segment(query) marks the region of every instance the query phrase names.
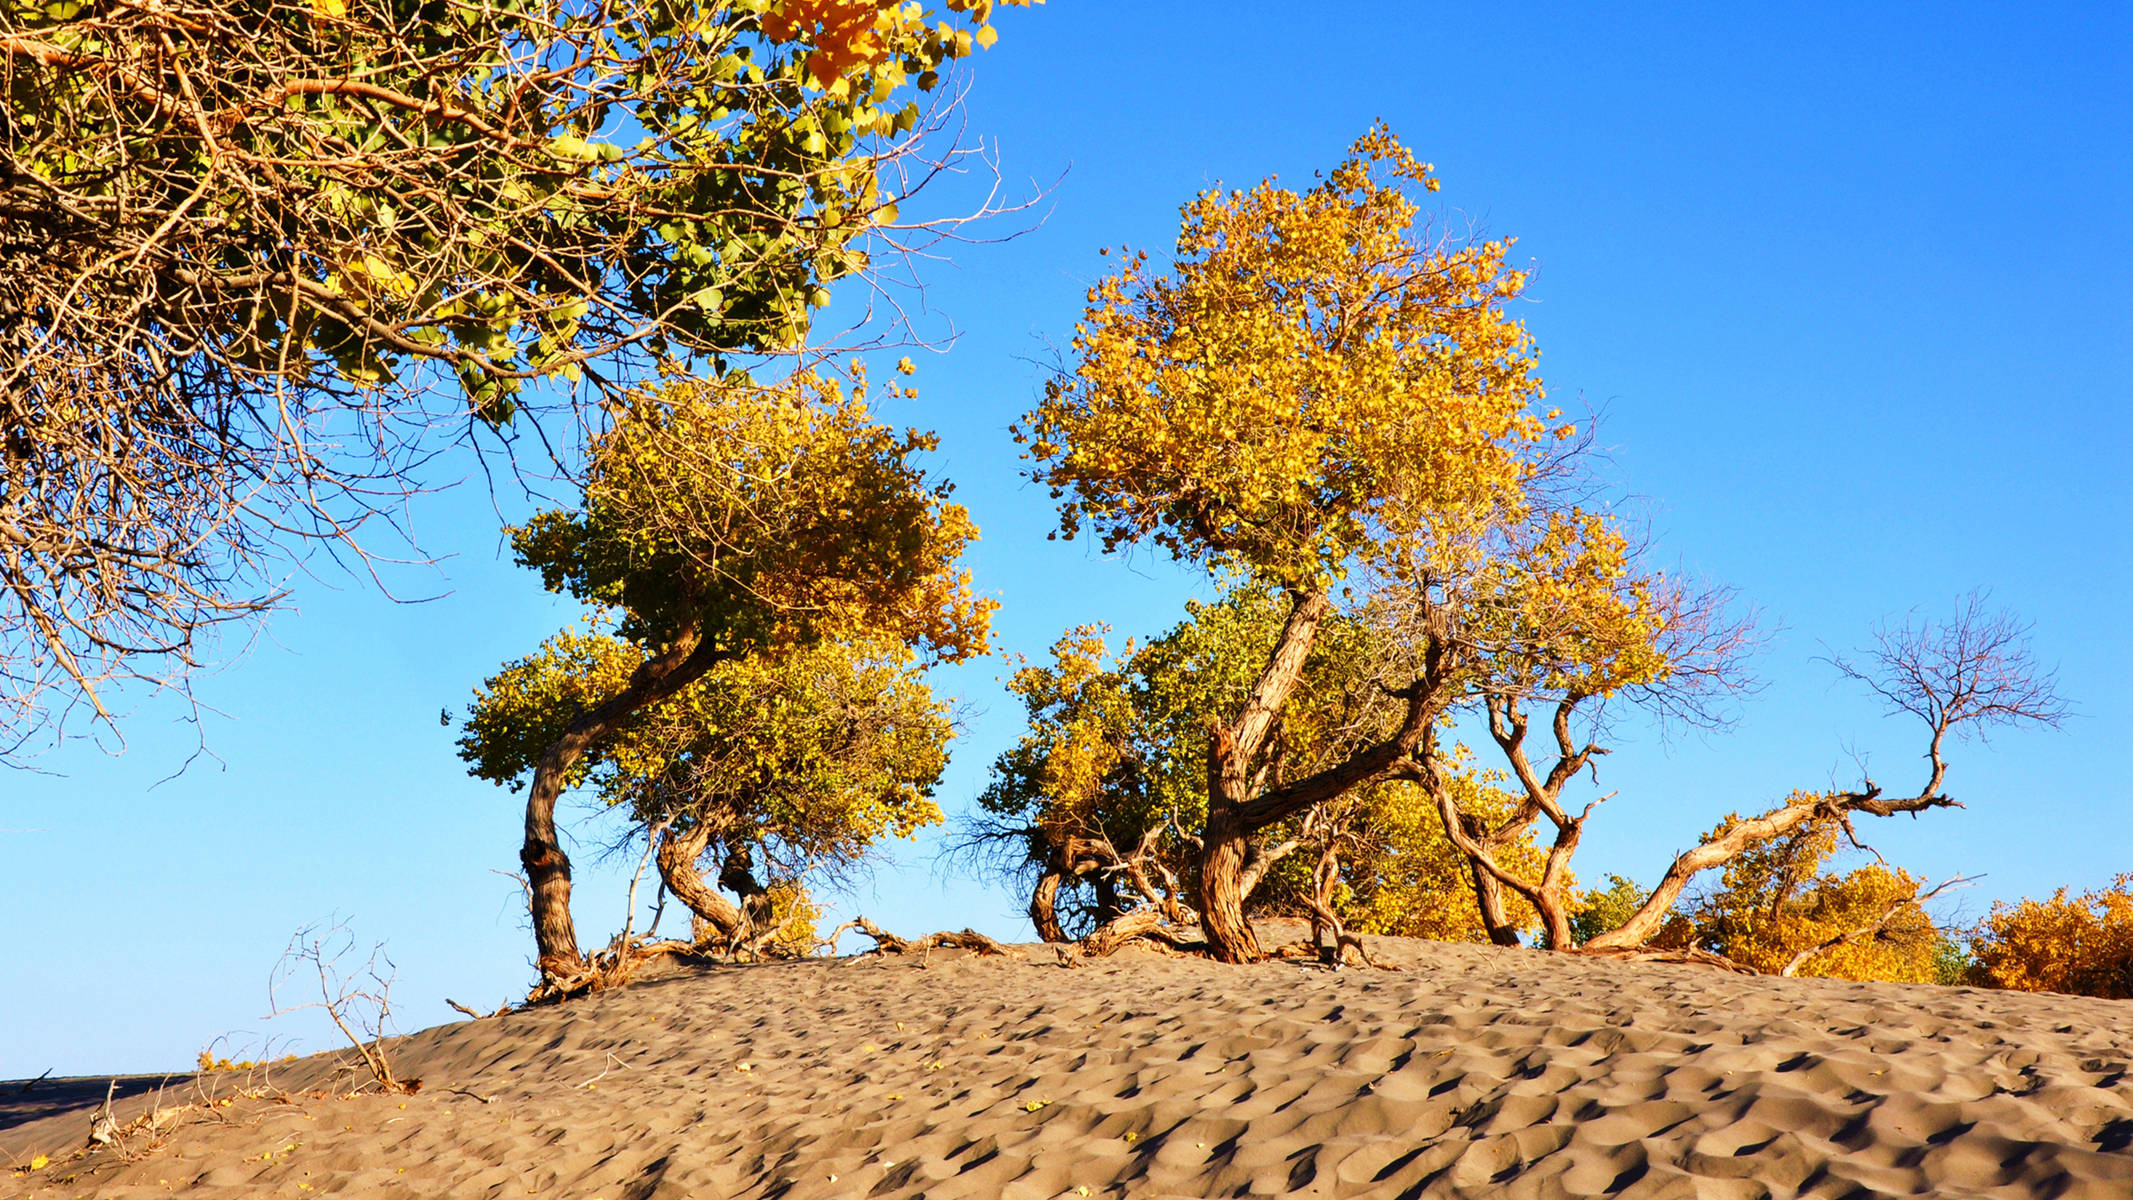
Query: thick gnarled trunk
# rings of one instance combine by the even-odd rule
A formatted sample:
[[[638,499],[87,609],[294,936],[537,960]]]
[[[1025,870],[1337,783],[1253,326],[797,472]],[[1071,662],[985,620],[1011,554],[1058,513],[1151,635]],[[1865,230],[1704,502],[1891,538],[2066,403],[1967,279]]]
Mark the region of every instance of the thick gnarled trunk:
[[[1478,863],[1470,861],[1469,865],[1478,910],[1484,931],[1491,943],[1498,946],[1517,947],[1522,943],[1508,909],[1501,883]]]
[[[1313,775],[1258,793],[1253,771],[1271,728],[1297,684],[1321,623],[1331,609],[1330,598],[1322,592],[1298,595],[1270,659],[1237,721],[1211,729],[1208,756],[1208,810],[1203,838],[1198,896],[1203,931],[1213,956],[1227,962],[1254,962],[1264,954],[1242,911],[1254,875],[1251,836],[1390,774],[1426,743],[1446,685],[1449,645],[1443,629],[1433,623],[1429,632],[1422,677],[1399,693],[1407,704],[1402,724],[1392,735]]]
[[[1057,897],[1064,880],[1064,871],[1048,867],[1040,877],[1033,891],[1028,910],[1038,938],[1047,943],[1062,944],[1070,941],[1057,917]]]
[[[689,909],[692,915],[692,939],[700,944],[709,940],[729,941],[740,931],[742,916],[739,910],[703,879],[697,864],[709,844],[711,828],[699,820],[679,831],[671,829],[663,835],[656,857],[658,869],[669,891]]]
[[[1210,809],[1204,830],[1199,887],[1197,899],[1203,933],[1212,955],[1223,962],[1240,963],[1257,961],[1265,955],[1243,911],[1245,895],[1243,876],[1248,854],[1248,834],[1237,819],[1237,806],[1231,803],[1218,810],[1211,796]]]
[[[572,767],[593,747],[638,709],[664,701],[700,677],[720,659],[711,643],[699,642],[693,629],[675,641],[664,654],[640,665],[622,691],[573,720],[539,760],[529,789],[520,860],[526,871],[531,921],[536,941],[536,966],[544,979],[566,978],[584,965],[570,911],[571,867],[555,826],[555,808]]]

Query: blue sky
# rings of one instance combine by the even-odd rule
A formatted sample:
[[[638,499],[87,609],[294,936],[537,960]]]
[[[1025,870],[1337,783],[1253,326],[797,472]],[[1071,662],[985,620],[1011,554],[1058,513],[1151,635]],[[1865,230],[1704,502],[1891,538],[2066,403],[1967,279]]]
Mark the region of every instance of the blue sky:
[[[1625,725],[1577,869],[1646,879],[1726,811],[1764,806],[1795,787],[1849,781],[1855,752],[1892,788],[1915,781],[1919,740],[1815,660],[1914,608],[1937,616],[1978,585],[2027,617],[2077,714],[2062,730],[2013,732],[1958,750],[1949,789],[1969,807],[1873,830],[1891,860],[1928,874],[1986,873],[1961,904],[2100,885],[2133,866],[2133,787],[2119,770],[2133,658],[2124,597],[2133,580],[2133,494],[2121,463],[2133,398],[2133,108],[2133,26],[2121,6],[1846,6],[1725,13],[1711,6],[1353,4],[1301,22],[1296,5],[1059,3],[1000,16],[1001,41],[968,71],[967,138],[993,150],[1010,195],[1041,194],[1032,214],[923,267],[927,305],[958,332],[945,354],[919,354],[921,398],[893,416],[942,432],[938,460],[985,533],[969,559],[980,586],[1000,600],[1000,647],[1036,656],[1068,625],[1101,618],[1127,634],[1165,629],[1200,584],[1147,553],[1123,561],[1044,537],[1056,520],[1042,490],[1024,483],[1006,426],[1035,400],[1042,356],[1069,334],[1104,244],[1168,250],[1180,204],[1201,188],[1277,175],[1302,186],[1379,117],[1440,171],[1447,214],[1508,236],[1537,270],[1524,315],[1557,402],[1600,409],[1610,474],[1650,518],[1663,562],[1736,587],[1775,631],[1758,665],[1768,684],[1729,733],[1668,738]],[[397,581],[431,602],[402,606],[331,570],[297,582],[294,607],[203,688],[210,759],[167,782],[195,740],[169,705],[142,705],[119,755],[80,745],[6,779],[0,795],[0,1076],[178,1068],[220,1034],[241,1048],[274,1035],[319,1050],[332,1040],[301,1016],[265,1023],[267,974],[294,928],[339,913],[393,954],[403,1027],[449,1019],[444,997],[486,1007],[524,992],[530,946],[514,883],[518,798],[466,776],[438,715],[573,614],[502,560],[495,508],[478,482],[422,501],[414,516],[442,568]],[[845,905],[907,932],[966,925],[1021,938],[1020,899],[941,874],[925,841],[902,849]],[[1020,723],[995,658],[940,675],[973,709],[940,800],[964,809]],[[578,811],[578,925],[588,944],[618,928],[629,861],[597,861],[606,828]],[[973,201],[988,179],[944,185],[927,202],[942,213]]]

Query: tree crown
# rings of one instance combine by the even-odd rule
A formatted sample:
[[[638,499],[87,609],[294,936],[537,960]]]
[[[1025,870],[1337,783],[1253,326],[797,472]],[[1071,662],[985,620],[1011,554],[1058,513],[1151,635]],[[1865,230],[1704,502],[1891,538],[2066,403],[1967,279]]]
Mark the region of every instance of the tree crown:
[[[1031,473],[1062,501],[1062,531],[1071,536],[1088,527],[1110,548],[1146,540],[1185,561],[1237,568],[1281,587],[1316,587],[1362,560],[1400,567],[1434,526],[1480,513],[1514,493],[1527,471],[1524,450],[1550,433],[1532,407],[1542,396],[1530,336],[1505,310],[1526,279],[1506,262],[1511,242],[1418,237],[1419,193],[1437,190],[1431,171],[1380,126],[1354,144],[1350,158],[1301,195],[1266,181],[1248,192],[1209,190],[1185,207],[1172,272],[1160,273],[1140,253],[1092,288],[1072,345],[1078,362],[1048,385],[1045,399],[1016,431],[1036,465]]]
[[[620,610],[619,635],[646,648],[662,649],[684,635],[713,639],[727,656],[766,647],[857,637],[914,645],[948,661],[984,651],[993,601],[976,596],[958,558],[977,531],[945,483],[930,482],[912,458],[936,444],[931,434],[892,429],[873,420],[864,401],[865,377],[855,362],[853,383],[805,372],[774,385],[760,385],[737,371],[720,380],[678,379],[609,401],[610,427],[592,446],[579,508],[544,512],[511,532],[519,561],[539,571],[547,588]]]

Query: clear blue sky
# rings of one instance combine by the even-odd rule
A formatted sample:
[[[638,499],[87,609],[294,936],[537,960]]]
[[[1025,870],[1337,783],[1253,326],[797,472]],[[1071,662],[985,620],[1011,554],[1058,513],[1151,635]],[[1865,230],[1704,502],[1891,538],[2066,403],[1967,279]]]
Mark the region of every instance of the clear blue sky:
[[[2124,773],[2133,511],[2123,452],[2133,401],[2133,24],[2124,6],[1828,6],[1780,11],[1705,6],[1110,4],[1061,2],[1000,17],[1001,41],[969,71],[968,137],[994,147],[1010,189],[1046,188],[1037,229],[927,265],[928,303],[961,332],[949,353],[921,357],[921,399],[896,417],[942,431],[940,460],[985,532],[970,565],[1000,602],[1000,646],[1036,656],[1069,624],[1102,618],[1128,634],[1167,628],[1196,584],[1147,554],[1126,562],[1044,539],[1054,520],[1042,490],[1024,484],[1006,426],[1033,402],[1045,347],[1068,336],[1102,244],[1168,249],[1182,201],[1213,182],[1306,181],[1379,117],[1440,170],[1444,203],[1491,234],[1513,234],[1538,271],[1525,309],[1555,398],[1603,408],[1614,477],[1649,508],[1665,561],[1735,586],[1780,628],[1759,664],[1770,684],[1730,734],[1664,741],[1632,725],[1603,769],[1611,800],[1588,832],[1578,872],[1645,878],[1723,813],[1848,776],[1854,749],[1892,786],[1913,780],[1918,741],[1813,660],[1913,606],[1938,615],[1979,584],[2028,617],[2078,714],[2062,731],[2013,733],[1958,751],[1949,789],[1970,807],[1875,829],[1889,857],[1924,873],[1986,872],[1965,904],[2104,883],[2133,866],[2133,789]],[[485,1007],[524,993],[530,944],[514,882],[519,798],[466,777],[438,713],[571,615],[501,557],[495,510],[478,483],[425,501],[415,515],[443,570],[400,583],[444,598],[398,607],[347,577],[307,578],[255,647],[202,686],[214,754],[168,783],[193,741],[168,705],[138,710],[123,755],[80,745],[0,784],[0,1076],[178,1068],[218,1034],[332,1044],[302,1017],[264,1024],[266,975],[294,927],[339,912],[392,951],[404,1028],[450,1018],[443,997]],[[906,932],[963,925],[1026,938],[1020,898],[940,876],[922,841],[844,903]],[[940,678],[976,708],[940,798],[964,809],[1020,723],[990,660]],[[595,945],[619,925],[627,863],[596,861],[608,825],[577,823],[580,933]],[[945,212],[972,194],[954,183],[932,199]]]

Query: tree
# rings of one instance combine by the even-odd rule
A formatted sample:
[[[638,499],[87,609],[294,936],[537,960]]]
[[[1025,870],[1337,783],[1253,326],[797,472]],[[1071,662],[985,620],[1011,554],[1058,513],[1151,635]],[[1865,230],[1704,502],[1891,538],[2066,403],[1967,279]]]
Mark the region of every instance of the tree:
[[[1052,648],[1052,664],[1020,668],[1008,684],[1029,710],[1031,731],[996,761],[964,848],[1030,887],[1032,922],[1047,941],[1087,935],[1145,909],[1182,922],[1198,868],[1195,852],[1206,818],[1205,730],[1244,701],[1286,621],[1285,604],[1271,589],[1247,585],[1228,589],[1214,602],[1189,601],[1187,617],[1165,635],[1107,658],[1102,626],[1072,629]],[[1354,791],[1303,820],[1286,821],[1253,845],[1240,887],[1249,914],[1305,917],[1329,930],[1464,939],[1479,931],[1463,860],[1438,830],[1434,804],[1411,783],[1389,781]],[[1377,634],[1358,616],[1334,612],[1323,625],[1259,767],[1269,784],[1313,773],[1383,733],[1403,710],[1376,674]]]
[[[952,726],[905,647],[823,642],[784,653],[762,653],[723,661],[666,700],[634,712],[574,764],[567,783],[589,785],[603,804],[628,811],[634,826],[656,841],[656,861],[668,889],[694,913],[700,940],[743,945],[778,936],[784,923],[768,911],[783,896],[787,912],[804,899],[806,883],[854,866],[883,836],[907,837],[942,818],[931,796],[945,765]],[[644,659],[642,648],[597,629],[564,631],[484,683],[469,714],[459,746],[473,774],[503,784],[522,785],[571,719],[623,690]],[[705,881],[696,864],[709,853],[721,866],[715,877],[740,902],[738,907]]]
[[[2064,887],[2044,901],[2025,899],[2011,906],[1998,902],[1971,938],[1972,965],[1969,982],[2013,990],[2056,992],[2133,1000],[2133,874],[2117,875],[2111,887],[2094,890],[2070,899]]]
[[[682,7],[649,0],[589,6],[538,0],[250,0],[191,7],[73,0],[0,9],[0,59],[8,75],[0,129],[0,451],[9,485],[0,499],[0,735],[17,745],[61,726],[74,698],[108,721],[103,695],[113,680],[182,686],[213,628],[252,617],[278,600],[277,567],[311,539],[361,555],[444,439],[498,429],[529,402],[588,417],[587,392],[632,387],[663,362],[797,351],[830,287],[912,236],[897,208],[935,166],[915,158],[920,135],[942,115],[919,107],[952,61],[991,41],[992,0],[944,0],[945,11],[889,0],[746,0]]]
[[[1458,702],[1479,709],[1519,800],[1509,812],[1494,818],[1462,806],[1460,792],[1438,782],[1444,771],[1431,745],[1396,769],[1431,789],[1450,838],[1473,863],[1481,915],[1495,943],[1515,946],[1518,938],[1502,915],[1505,892],[1516,896],[1538,912],[1545,944],[1562,950],[1577,945],[1572,922],[1580,907],[1569,867],[1599,798],[1573,814],[1566,797],[1571,786],[1609,752],[1595,740],[1607,702],[1619,695],[1663,718],[1708,725],[1722,720],[1716,703],[1743,687],[1739,660],[1749,638],[1747,621],[1728,614],[1729,595],[1648,570],[1628,536],[1599,516],[1571,508],[1501,525],[1473,569],[1443,585],[1442,609],[1456,647]],[[1554,831],[1538,872],[1510,866],[1501,849],[1544,818]],[[1532,736],[1536,710],[1547,713],[1546,742],[1537,747]]]
[[[1206,817],[1196,860],[1195,907],[1214,954],[1231,962],[1260,956],[1243,904],[1277,827],[1323,819],[1341,798],[1391,780],[1413,781],[1437,804],[1446,835],[1472,863],[1478,909],[1492,940],[1515,945],[1507,893],[1536,910],[1548,946],[1573,949],[1578,902],[1569,866],[1599,798],[1574,811],[1567,790],[1604,755],[1605,706],[1617,696],[1666,718],[1719,724],[1726,700],[1749,686],[1741,668],[1753,631],[1724,592],[1653,571],[1620,523],[1585,508],[1575,430],[1544,411],[1530,337],[1506,312],[1524,280],[1507,262],[1509,243],[1417,235],[1418,193],[1436,189],[1432,175],[1380,126],[1312,190],[1209,191],[1187,206],[1172,269],[1163,273],[1138,254],[1090,290],[1071,362],[1017,432],[1061,509],[1061,533],[1094,532],[1107,550],[1144,542],[1210,572],[1233,574],[1280,597],[1285,619],[1241,694],[1208,709]],[[1838,665],[1929,725],[1931,773],[1916,797],[1889,798],[1872,782],[1731,823],[1680,856],[1635,913],[1587,941],[1591,950],[1635,951],[1660,931],[1691,878],[1809,822],[1945,808],[1943,742],[1997,722],[2057,719],[2061,707],[2011,617],[1983,615],[1972,602],[1951,626],[1886,630],[1872,663]],[[1276,777],[1268,769],[1314,648],[1331,619],[1366,614],[1379,639],[1370,669],[1398,716],[1310,769]],[[1462,801],[1459,749],[1437,733],[1453,717],[1479,710],[1515,790],[1509,811],[1486,815]],[[1514,868],[1505,852],[1546,818],[1554,832],[1536,875]]]
[[[1209,799],[1195,896],[1202,926],[1217,957],[1246,962],[1262,952],[1241,908],[1256,835],[1384,774],[1428,737],[1448,682],[1447,631],[1418,628],[1421,665],[1405,686],[1405,713],[1391,734],[1316,772],[1267,787],[1260,767],[1344,576],[1369,569],[1425,588],[1456,535],[1516,501],[1536,444],[1547,438],[1529,335],[1503,311],[1525,280],[1507,265],[1508,243],[1417,239],[1418,193],[1437,189],[1431,172],[1381,127],[1370,132],[1322,183],[1301,195],[1266,182],[1248,192],[1211,190],[1186,206],[1172,272],[1159,273],[1139,254],[1093,288],[1072,346],[1076,357],[1016,434],[1030,446],[1034,476],[1061,500],[1062,533],[1091,529],[1108,549],[1145,540],[1188,564],[1236,572],[1281,594],[1287,617],[1241,704],[1214,725],[1206,754]]]
[[[532,764],[521,860],[527,872],[539,967],[546,979],[568,974],[580,960],[569,909],[570,867],[554,828],[555,804],[585,758],[644,710],[663,704],[722,665],[765,655],[768,662],[840,640],[904,646],[950,662],[983,650],[992,602],[975,597],[957,559],[976,532],[946,484],[930,483],[910,458],[935,444],[928,434],[894,431],[870,419],[863,373],[854,362],[852,385],[808,372],[774,385],[757,384],[738,372],[716,381],[677,379],[609,401],[611,427],[592,444],[580,503],[574,511],[545,511],[511,532],[518,561],[539,571],[547,588],[617,611],[615,634],[637,656],[619,690],[584,696]]]

